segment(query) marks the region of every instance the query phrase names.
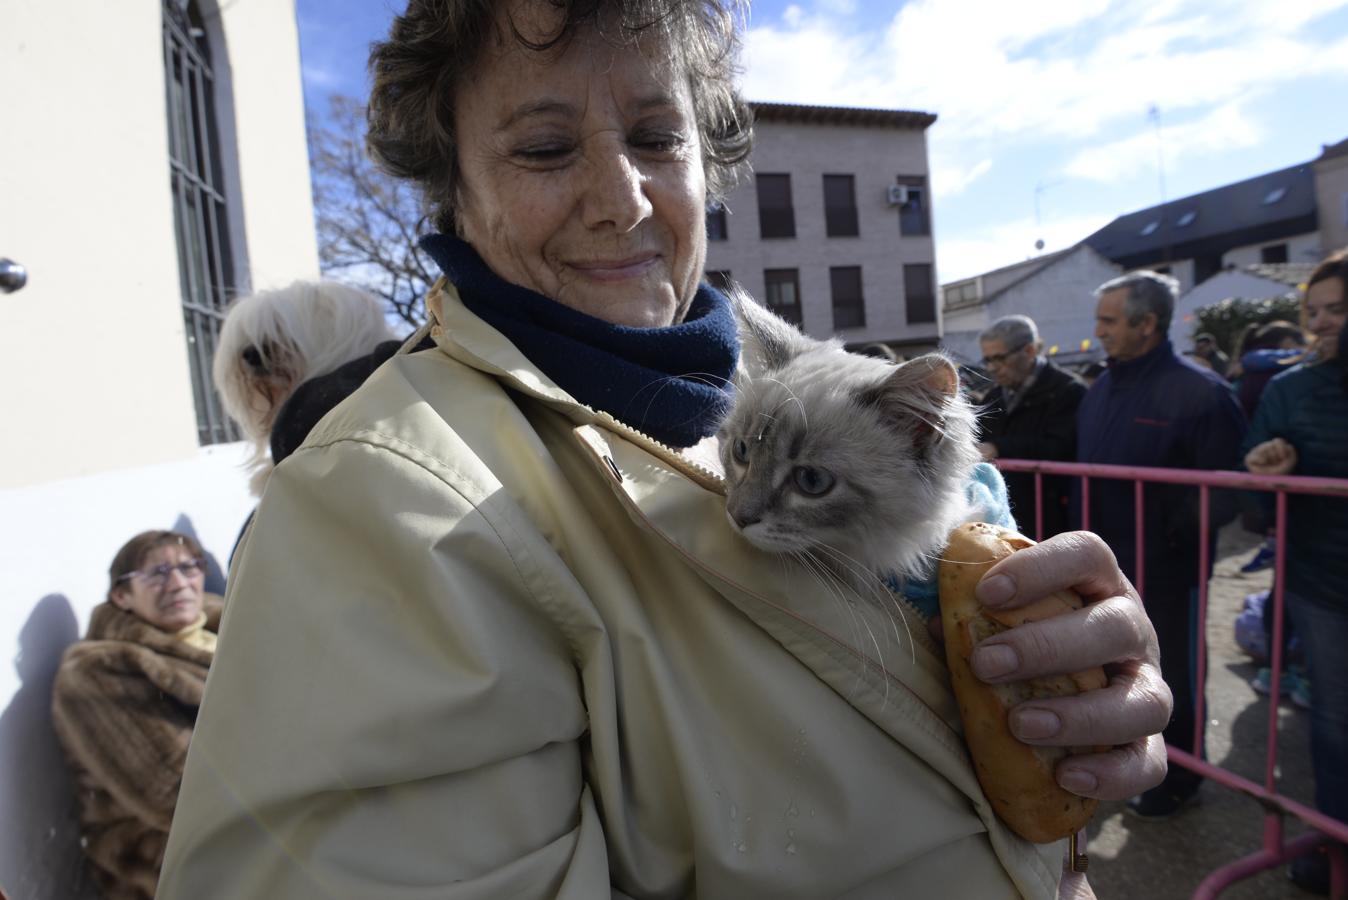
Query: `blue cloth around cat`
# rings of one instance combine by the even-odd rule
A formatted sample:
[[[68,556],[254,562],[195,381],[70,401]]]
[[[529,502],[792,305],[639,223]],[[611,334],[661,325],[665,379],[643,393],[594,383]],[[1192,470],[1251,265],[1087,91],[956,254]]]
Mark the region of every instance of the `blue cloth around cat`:
[[[979,521],[1015,530],[1017,526],[1011,513],[1006,484],[1000,471],[990,463],[978,463],[965,487],[966,499],[970,506],[970,521]],[[891,573],[886,578],[887,586],[896,593],[902,594],[925,616],[929,618],[939,613],[939,592],[934,564],[931,573],[924,580],[902,579]]]
[[[730,380],[738,360],[739,344],[734,314],[726,297],[706,283],[700,285],[684,320],[668,327],[640,328],[612,324],[566,306],[529,289],[506,282],[494,273],[468,243],[444,234],[425,236],[420,243],[457,289],[466,307],[506,336],[526,356],[577,401],[606,413],[663,443],[684,449],[715,433],[734,400]]]

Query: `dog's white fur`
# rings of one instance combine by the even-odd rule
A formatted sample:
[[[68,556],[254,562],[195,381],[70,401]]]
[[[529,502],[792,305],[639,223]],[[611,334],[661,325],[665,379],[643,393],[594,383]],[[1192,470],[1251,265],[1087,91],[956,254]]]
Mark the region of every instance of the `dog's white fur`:
[[[371,353],[377,344],[392,338],[380,300],[354,287],[331,281],[298,281],[286,287],[239,297],[228,308],[214,357],[213,380],[226,412],[236,421],[253,447],[247,466],[253,472],[251,486],[254,494],[259,496],[272,467],[269,452],[270,433],[281,406],[303,381],[331,372],[343,364]],[[253,364],[244,356],[252,348]]]

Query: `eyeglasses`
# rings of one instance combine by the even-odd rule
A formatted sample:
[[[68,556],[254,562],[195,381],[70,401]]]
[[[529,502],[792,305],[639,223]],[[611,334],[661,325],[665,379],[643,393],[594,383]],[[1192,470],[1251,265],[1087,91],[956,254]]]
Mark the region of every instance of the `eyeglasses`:
[[[135,578],[139,578],[151,586],[160,587],[166,583],[170,573],[176,570],[186,578],[190,579],[205,571],[205,560],[201,558],[192,558],[176,564],[166,563],[159,565],[147,570],[138,570],[127,573],[119,578],[118,582]]]
[[[1029,344],[1022,344],[1003,353],[986,356],[982,357],[982,362],[985,367],[1004,364],[1008,359],[1024,349]]]

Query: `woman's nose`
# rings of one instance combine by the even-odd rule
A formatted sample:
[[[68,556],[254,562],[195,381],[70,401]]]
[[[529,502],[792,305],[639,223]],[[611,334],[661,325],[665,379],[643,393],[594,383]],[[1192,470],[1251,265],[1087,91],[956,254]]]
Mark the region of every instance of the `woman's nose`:
[[[187,577],[179,568],[175,567],[170,569],[166,577],[165,585],[168,589],[174,590],[185,584],[191,583]]]
[[[587,180],[583,205],[584,224],[591,229],[610,227],[620,233],[627,233],[651,215],[652,207],[645,191],[645,178],[625,147],[611,148],[592,154],[588,162]]]

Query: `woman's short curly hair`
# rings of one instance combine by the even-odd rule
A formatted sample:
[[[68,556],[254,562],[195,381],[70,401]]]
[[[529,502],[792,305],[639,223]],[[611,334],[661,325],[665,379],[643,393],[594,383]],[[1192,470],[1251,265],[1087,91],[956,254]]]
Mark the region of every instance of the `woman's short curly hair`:
[[[420,185],[431,222],[442,232],[455,232],[455,198],[459,182],[453,100],[457,86],[471,71],[494,40],[502,0],[410,0],[404,13],[394,19],[388,39],[373,45],[369,63],[373,84],[367,114],[367,145],[374,160],[389,173]],[[528,50],[544,52],[591,27],[610,40],[658,47],[689,79],[702,148],[709,200],[722,199],[735,184],[738,167],[749,155],[752,141],[752,114],[733,84],[739,45],[737,26],[741,0],[536,0],[556,10],[561,24],[554,35],[542,42],[531,41],[514,28],[513,38]]]

